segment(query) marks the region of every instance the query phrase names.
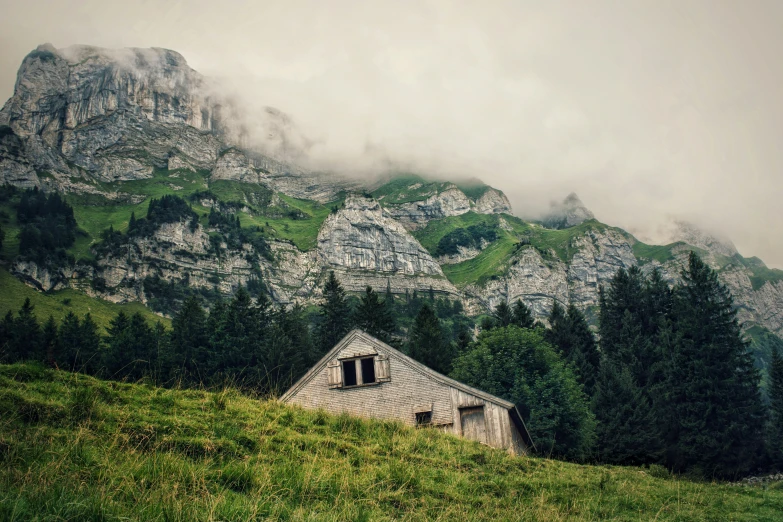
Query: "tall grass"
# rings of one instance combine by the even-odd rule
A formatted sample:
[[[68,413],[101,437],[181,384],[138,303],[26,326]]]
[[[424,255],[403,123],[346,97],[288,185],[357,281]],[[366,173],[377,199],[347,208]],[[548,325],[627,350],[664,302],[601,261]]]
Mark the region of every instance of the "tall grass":
[[[556,520],[773,520],[783,512],[783,490],[776,486],[767,489],[691,482],[671,477],[657,469],[582,466],[537,458],[516,457],[432,430],[414,430],[392,422],[371,421],[286,406],[271,400],[253,400],[229,389],[216,393],[193,390],[166,390],[147,385],[104,382],[89,377],[20,364],[0,367],[0,520]]]

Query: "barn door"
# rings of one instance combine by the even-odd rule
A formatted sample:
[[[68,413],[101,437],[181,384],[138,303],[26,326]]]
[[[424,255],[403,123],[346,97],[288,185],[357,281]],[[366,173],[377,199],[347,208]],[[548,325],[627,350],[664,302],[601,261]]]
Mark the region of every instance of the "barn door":
[[[460,413],[462,432],[463,437],[483,443],[487,443],[484,410],[483,406],[479,406],[460,409]]]

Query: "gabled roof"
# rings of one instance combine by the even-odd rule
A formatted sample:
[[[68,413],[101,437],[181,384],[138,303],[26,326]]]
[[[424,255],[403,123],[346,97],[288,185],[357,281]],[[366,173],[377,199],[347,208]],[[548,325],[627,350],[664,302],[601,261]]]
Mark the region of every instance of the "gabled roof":
[[[528,431],[522,418],[514,403],[500,398],[452,379],[437,372],[374,337],[359,329],[355,329],[350,332],[326,354],[301,378],[287,391],[281,396],[280,400],[286,402],[311,380],[322,371],[325,366],[341,351],[352,343],[355,339],[359,338],[368,344],[391,354],[412,369],[436,381],[448,386],[462,391],[509,410],[512,418],[528,444],[534,447]]]
[[[373,346],[378,347],[387,352],[391,352],[394,356],[411,368],[438,382],[460,390],[508,409],[514,408],[514,404],[510,402],[459,382],[443,375],[433,370],[374,337],[359,329],[355,329],[350,332],[335,346],[280,398],[285,402],[314,377],[341,351],[358,338]]]

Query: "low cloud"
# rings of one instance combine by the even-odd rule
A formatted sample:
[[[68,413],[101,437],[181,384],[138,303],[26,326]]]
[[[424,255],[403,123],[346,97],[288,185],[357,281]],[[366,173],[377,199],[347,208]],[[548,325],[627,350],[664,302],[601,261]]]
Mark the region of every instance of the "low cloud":
[[[267,136],[270,118],[296,159],[314,168],[364,176],[390,169],[418,171],[440,177],[477,177],[507,192],[519,216],[538,216],[573,190],[600,220],[623,227],[647,240],[665,241],[665,225],[674,215],[728,234],[744,256],[757,255],[773,266],[783,267],[783,244],[779,239],[783,224],[783,157],[778,151],[783,131],[783,100],[777,91],[783,82],[783,64],[776,55],[782,46],[783,3],[761,1],[744,6],[730,0],[690,0],[683,2],[493,2],[487,5],[431,1],[377,3],[335,2],[182,2],[144,1],[137,4],[88,0],[75,6],[41,0],[6,2],[1,29],[0,94],[10,96],[16,70],[24,54],[46,40],[59,47],[81,42],[106,47],[163,47],[181,52],[195,69],[224,83],[237,102],[248,137]],[[263,112],[268,105],[280,109],[287,117]]]

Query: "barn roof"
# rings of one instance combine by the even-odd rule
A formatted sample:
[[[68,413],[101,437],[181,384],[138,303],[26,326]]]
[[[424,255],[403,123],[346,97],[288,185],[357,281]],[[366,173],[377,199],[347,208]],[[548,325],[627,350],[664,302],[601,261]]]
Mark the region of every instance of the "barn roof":
[[[441,374],[406,355],[385,343],[359,329],[353,329],[326,354],[301,378],[287,391],[281,396],[280,400],[286,402],[321,371],[339,352],[352,343],[355,339],[359,338],[370,345],[391,353],[412,369],[419,372],[436,381],[480,398],[488,402],[493,403],[509,410],[512,418],[527,440],[528,444],[532,445],[532,440],[520,413],[514,403],[500,398],[478,389],[467,385]]]

